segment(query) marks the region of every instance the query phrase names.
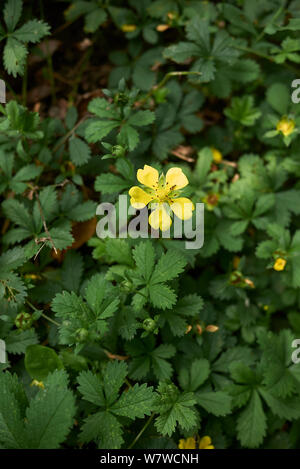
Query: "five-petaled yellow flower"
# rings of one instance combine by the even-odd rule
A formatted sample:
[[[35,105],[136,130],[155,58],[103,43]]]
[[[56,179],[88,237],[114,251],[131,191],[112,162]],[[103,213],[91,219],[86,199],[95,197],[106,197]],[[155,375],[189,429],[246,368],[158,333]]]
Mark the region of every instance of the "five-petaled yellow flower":
[[[281,258],[277,258],[273,266],[274,270],[279,271],[285,270],[284,269],[287,261],[285,259]]]
[[[213,147],[211,149],[213,157],[213,161],[218,164],[222,162],[223,157],[222,153],[217,149]]]
[[[149,217],[149,224],[155,229],[160,229],[162,231],[169,229],[172,223],[170,215],[172,210],[179,219],[183,220],[187,220],[191,218],[194,209],[194,205],[191,200],[185,197],[179,197],[181,189],[188,185],[188,180],[180,168],[174,167],[168,170],[166,177],[162,172],[161,176],[156,169],[146,164],[143,169],[139,169],[137,173],[137,179],[145,187],[133,186],[129,191],[131,205],[137,209],[141,209],[148,205],[152,211]]]
[[[180,439],[179,441],[178,448],[181,449],[214,449],[214,446],[210,443],[212,443],[211,439],[209,436],[205,436],[200,439],[198,437],[197,440],[193,437],[190,437],[185,440],[186,439]]]
[[[283,118],[279,120],[276,127],[277,131],[280,131],[285,137],[288,136],[294,132],[295,126],[295,121],[286,117],[283,117]]]

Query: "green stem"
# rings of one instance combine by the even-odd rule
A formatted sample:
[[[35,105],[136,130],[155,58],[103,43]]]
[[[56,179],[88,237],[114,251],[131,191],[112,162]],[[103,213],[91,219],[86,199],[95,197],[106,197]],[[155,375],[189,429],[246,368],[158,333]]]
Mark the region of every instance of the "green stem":
[[[87,114],[81,118],[67,134],[55,145],[53,149],[53,153],[56,153],[64,144],[69,138],[76,130],[83,121],[87,118],[91,116],[91,114]]]
[[[152,421],[155,415],[153,412],[149,418],[146,423],[138,434],[128,448],[128,449],[132,449],[133,447],[137,442],[140,438],[144,432],[148,427]]]
[[[60,324],[48,316],[44,313],[39,314],[44,318],[48,320],[50,322],[57,326],[60,326]],[[40,313],[40,309],[39,311],[32,303],[27,300],[26,301],[26,302],[28,305],[29,306],[35,311]]]
[[[45,314],[43,313],[41,313],[41,316],[58,327],[61,325],[56,321],[51,318]]]
[[[197,75],[199,76],[202,74],[201,72],[193,71],[175,71],[171,72],[168,72],[164,77],[159,84],[152,88],[140,102],[142,102],[142,103],[146,101],[152,96],[154,92],[161,88],[166,84],[169,79],[175,76]]]
[[[273,23],[277,18],[283,10],[283,8],[281,5],[278,10],[275,13],[271,19],[267,24],[262,31],[257,37],[255,40],[255,42],[259,42],[264,36],[265,35],[265,31],[266,27]]]

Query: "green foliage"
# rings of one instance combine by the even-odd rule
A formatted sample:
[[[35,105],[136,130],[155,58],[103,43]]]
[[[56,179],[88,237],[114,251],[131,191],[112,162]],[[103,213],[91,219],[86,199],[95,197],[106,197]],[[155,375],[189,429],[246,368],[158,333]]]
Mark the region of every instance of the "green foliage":
[[[0,441],[2,445],[8,449],[51,449],[58,448],[64,440],[73,424],[73,420],[75,413],[75,401],[73,393],[68,388],[68,382],[66,374],[61,371],[56,371],[48,376],[44,383],[44,388],[40,389],[35,396],[28,401],[23,388],[16,375],[12,375],[8,372],[2,372],[0,376],[1,388],[0,421]]]
[[[99,448],[120,448],[123,442],[122,431],[122,427],[120,421],[120,417],[126,417],[132,420],[143,417],[150,414],[154,396],[153,389],[145,384],[140,385],[136,384],[125,391],[121,392],[120,391],[124,384],[127,373],[127,365],[123,362],[116,362],[112,363],[108,363],[101,376],[88,372],[83,372],[78,376],[79,390],[85,400],[94,404],[98,411],[87,417],[82,427],[82,432],[80,436],[81,441],[86,442],[96,439]]]
[[[29,43],[38,43],[44,36],[49,34],[49,25],[42,21],[35,19],[30,20],[17,28],[19,22],[21,17],[23,4],[22,0],[7,0],[4,8],[3,15],[6,29],[0,30],[0,40],[7,38],[3,54],[3,58],[4,66],[8,73],[16,77],[17,74],[23,75],[28,52],[27,45]]]
[[[299,448],[300,409],[299,320],[300,294],[300,128],[299,41],[300,23],[298,2],[262,1],[222,2],[179,0],[71,0],[56,3],[54,16],[44,1],[4,0],[0,16],[0,45],[7,102],[0,105],[0,327],[1,351],[5,345],[6,363],[0,363],[0,447],[4,449],[150,449],[177,448],[180,439],[209,435],[215,448]],[[186,249],[187,236],[175,238],[174,218],[169,237],[150,237],[150,225],[136,238],[126,232],[122,204],[130,205],[129,189],[142,183],[139,171],[147,164],[160,174],[179,167],[190,181],[179,195],[204,204],[204,245],[198,249]],[[102,202],[115,204],[116,237],[99,238],[96,229]],[[135,216],[131,206],[127,222]],[[142,186],[149,195],[154,187]]]

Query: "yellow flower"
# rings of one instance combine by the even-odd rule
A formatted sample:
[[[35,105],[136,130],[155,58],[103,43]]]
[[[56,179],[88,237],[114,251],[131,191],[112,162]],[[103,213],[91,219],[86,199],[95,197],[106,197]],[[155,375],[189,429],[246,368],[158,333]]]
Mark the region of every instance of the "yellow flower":
[[[41,381],[39,381],[35,379],[35,380],[32,381],[31,386],[36,386],[41,388],[42,389],[46,388],[45,387],[43,382]]]
[[[286,117],[284,117],[280,120],[279,120],[276,127],[277,131],[283,132],[281,133],[285,136],[287,136],[294,132],[295,126],[295,121]]]
[[[209,436],[205,436],[201,438],[199,444],[199,449],[214,449],[214,446],[210,443],[212,443],[211,438]]]
[[[185,197],[178,197],[181,189],[188,185],[188,180],[180,168],[176,167],[169,169],[166,175],[162,174],[160,176],[157,170],[151,166],[145,165],[143,169],[139,169],[137,173],[137,178],[140,183],[144,185],[144,189],[138,186],[133,186],[129,191],[131,205],[137,209],[141,209],[149,204],[150,208],[154,209],[149,216],[149,224],[155,229],[168,230],[172,223],[170,215],[170,209],[174,212],[176,216],[182,220],[187,220],[191,218],[194,209],[194,205],[191,200]]]
[[[196,442],[194,437],[190,437],[185,440],[186,439],[180,439],[179,441],[178,448],[181,449],[196,449]]]
[[[136,30],[137,28],[137,26],[133,24],[125,24],[121,26],[121,30],[124,32],[132,32]]]
[[[211,149],[213,157],[214,162],[218,164],[219,163],[221,162],[223,158],[222,153],[218,150],[216,148],[212,147]]]
[[[212,443],[211,439],[209,436],[205,436],[200,439],[197,436],[197,442],[194,437],[190,437],[186,439],[180,439],[179,441],[178,448],[181,449],[214,449],[214,446],[210,443]]]
[[[287,261],[285,259],[281,258],[277,258],[273,266],[274,270],[279,271],[285,270],[284,269]]]

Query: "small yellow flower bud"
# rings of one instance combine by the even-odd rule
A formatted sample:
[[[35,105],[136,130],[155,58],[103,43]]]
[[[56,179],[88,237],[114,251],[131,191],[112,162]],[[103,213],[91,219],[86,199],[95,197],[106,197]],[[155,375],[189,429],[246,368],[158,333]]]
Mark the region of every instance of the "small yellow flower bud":
[[[187,334],[192,330],[192,326],[190,325],[188,325],[186,329],[185,334]]]
[[[200,335],[202,335],[203,331],[202,327],[198,324],[196,326],[197,330],[197,333]]]
[[[285,270],[284,269],[287,261],[286,260],[282,258],[277,258],[273,266],[274,270],[279,271]]]
[[[215,325],[210,325],[206,326],[205,330],[212,333],[217,332],[219,329],[219,327]]]
[[[211,149],[213,157],[214,162],[217,164],[218,164],[222,161],[223,157],[221,152],[215,148],[213,146]]]
[[[279,121],[278,122],[276,128],[279,131],[285,136],[287,136],[294,132],[295,126],[295,122],[294,120],[284,117]]]
[[[125,24],[121,26],[121,30],[126,33],[129,32],[134,32],[137,28],[137,26],[133,24]]]
[[[167,30],[168,28],[169,30],[169,25],[165,24],[159,24],[156,28],[157,31],[159,32],[163,32]]]
[[[251,280],[247,278],[244,279],[245,284],[251,287],[251,288],[255,288],[254,282]]]

